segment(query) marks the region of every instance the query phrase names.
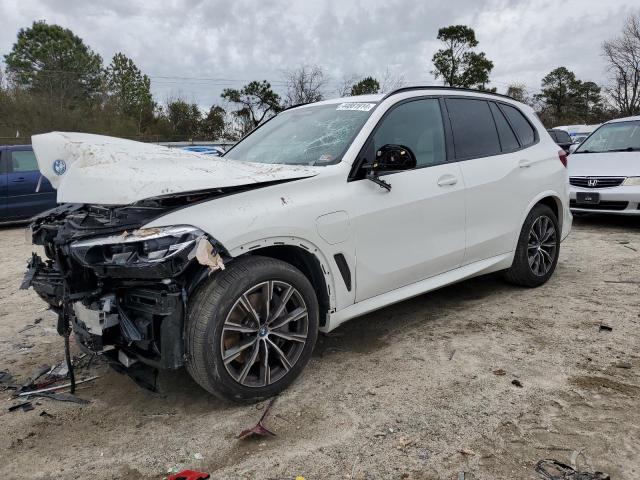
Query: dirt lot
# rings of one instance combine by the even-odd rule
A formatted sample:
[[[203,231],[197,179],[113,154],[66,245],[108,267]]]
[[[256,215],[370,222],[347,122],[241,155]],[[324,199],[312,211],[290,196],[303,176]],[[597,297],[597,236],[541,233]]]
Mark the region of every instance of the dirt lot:
[[[213,478],[310,479],[333,478],[374,479],[382,478],[457,479],[463,470],[467,479],[537,479],[532,466],[541,458],[555,458],[584,470],[603,470],[616,479],[640,478],[640,282],[640,220],[590,217],[576,220],[572,234],[563,245],[559,267],[549,284],[536,290],[514,289],[492,276],[471,280],[385,309],[353,321],[319,340],[313,359],[300,379],[277,400],[266,423],[278,436],[258,441],[236,441],[237,432],[255,423],[265,405],[241,406],[225,404],[204,393],[183,371],[162,376],[163,394],[151,394],[103,365],[81,373],[102,376],[77,394],[92,401],[85,406],[42,399],[32,412],[7,412],[13,403],[7,390],[0,398],[0,478],[77,479],[160,479],[172,468],[189,467],[210,472]],[[42,365],[63,360],[63,341],[55,332],[55,319],[33,292],[17,290],[31,246],[25,245],[21,228],[0,229],[0,367],[23,381]],[[39,317],[43,319],[34,328],[18,332]],[[612,332],[600,331],[601,323],[612,327]],[[44,409],[53,417],[39,416]]]

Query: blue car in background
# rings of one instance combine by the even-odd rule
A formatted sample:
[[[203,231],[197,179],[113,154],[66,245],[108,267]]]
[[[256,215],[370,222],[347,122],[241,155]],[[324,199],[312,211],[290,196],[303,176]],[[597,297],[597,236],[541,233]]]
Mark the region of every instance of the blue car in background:
[[[52,187],[48,180],[41,175],[32,147],[28,145],[20,146],[0,146],[0,223],[24,221],[39,213],[52,208],[56,206],[56,192]]]
[[[206,146],[195,145],[191,146],[182,147],[183,151],[184,150],[217,156],[221,156],[226,152],[223,148],[216,146]]]

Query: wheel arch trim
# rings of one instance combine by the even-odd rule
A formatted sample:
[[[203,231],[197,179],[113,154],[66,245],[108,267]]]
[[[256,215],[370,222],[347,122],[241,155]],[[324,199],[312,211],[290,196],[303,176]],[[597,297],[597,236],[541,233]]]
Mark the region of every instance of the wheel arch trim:
[[[283,246],[294,247],[305,253],[313,256],[319,263],[326,288],[328,299],[328,310],[326,313],[327,317],[336,310],[337,306],[336,291],[336,273],[332,268],[331,263],[322,250],[314,243],[300,237],[292,236],[279,236],[275,237],[269,237],[244,243],[236,246],[229,250],[230,257],[237,258],[252,253],[260,254],[260,250],[270,247],[279,247]]]

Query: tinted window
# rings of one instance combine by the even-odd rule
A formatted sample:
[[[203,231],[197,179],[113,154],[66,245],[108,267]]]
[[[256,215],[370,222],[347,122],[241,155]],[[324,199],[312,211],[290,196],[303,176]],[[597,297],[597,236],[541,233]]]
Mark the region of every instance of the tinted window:
[[[568,133],[564,131],[560,130],[554,131],[556,139],[559,143],[571,143],[572,141]]]
[[[474,99],[445,99],[452,127],[456,158],[460,159],[473,157],[488,156],[501,153],[498,135],[488,102]]]
[[[519,147],[518,141],[513,131],[498,107],[492,102],[490,105],[494,118],[498,132],[501,145],[503,152],[517,150]]]
[[[12,161],[12,168],[13,172],[24,172],[35,171],[39,170],[36,158],[33,151],[11,151]]]
[[[533,128],[520,111],[513,107],[502,104],[501,107],[502,108],[518,136],[521,142],[523,147],[527,147],[535,142],[535,133]]]
[[[418,166],[427,166],[442,163],[446,160],[444,134],[440,109],[438,99],[425,99],[407,102],[396,107],[386,116],[373,136],[375,151],[387,144],[395,144],[407,147],[415,154]]]
[[[552,139],[556,142],[558,142],[558,138],[553,130],[548,130],[548,132]]]

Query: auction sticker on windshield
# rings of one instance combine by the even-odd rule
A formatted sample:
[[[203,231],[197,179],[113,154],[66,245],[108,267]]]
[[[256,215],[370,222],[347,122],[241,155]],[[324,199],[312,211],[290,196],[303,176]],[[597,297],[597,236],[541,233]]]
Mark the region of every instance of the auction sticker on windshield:
[[[367,112],[371,110],[375,105],[375,103],[366,103],[350,102],[346,102],[338,105],[337,110],[348,110],[363,111]]]

